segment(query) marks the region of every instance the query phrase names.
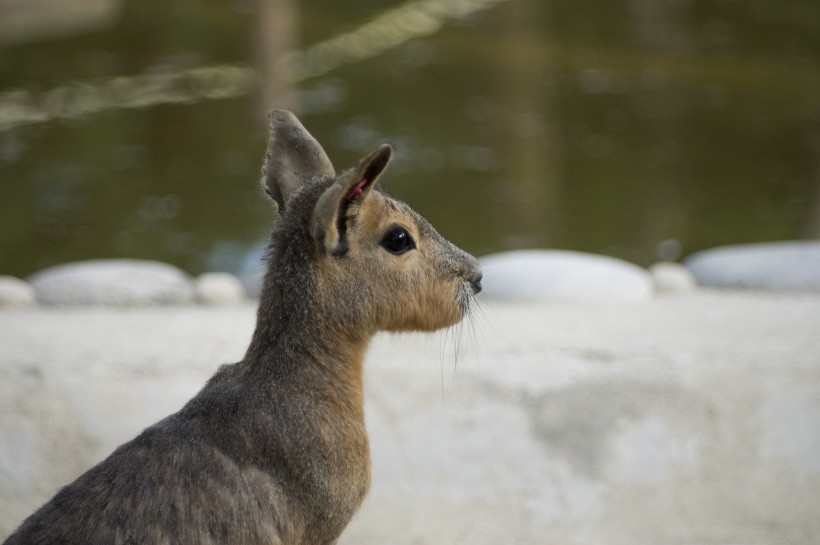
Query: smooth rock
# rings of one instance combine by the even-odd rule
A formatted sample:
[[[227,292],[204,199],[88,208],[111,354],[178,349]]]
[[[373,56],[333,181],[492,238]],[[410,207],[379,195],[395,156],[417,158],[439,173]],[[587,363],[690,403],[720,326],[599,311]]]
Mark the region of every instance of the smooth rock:
[[[484,271],[483,292],[487,297],[529,301],[542,300],[607,301],[639,301],[649,299],[653,293],[652,279],[646,270],[633,264],[611,257],[570,251],[548,250],[520,250],[489,255],[480,260]]]
[[[121,306],[163,305],[191,303],[194,298],[194,285],[189,275],[174,266],[160,262],[122,259],[83,261],[56,266],[40,271],[29,278],[39,302],[48,305],[88,305]]]
[[[36,300],[34,290],[30,284],[16,277],[3,275],[5,276],[0,276],[0,307],[15,306],[29,306],[35,304]]]
[[[786,242],[737,245],[721,247],[693,254],[684,263],[700,285],[711,287],[798,291],[820,291],[820,241],[788,241]]]
[[[209,305],[223,305],[236,304],[242,302],[245,298],[245,291],[243,285],[237,277],[231,274],[222,272],[213,272],[200,275],[195,281],[196,299],[201,303]]]
[[[656,293],[672,294],[689,292],[696,287],[696,282],[691,272],[684,266],[675,262],[663,261],[654,264],[650,266],[649,271],[652,277]]]

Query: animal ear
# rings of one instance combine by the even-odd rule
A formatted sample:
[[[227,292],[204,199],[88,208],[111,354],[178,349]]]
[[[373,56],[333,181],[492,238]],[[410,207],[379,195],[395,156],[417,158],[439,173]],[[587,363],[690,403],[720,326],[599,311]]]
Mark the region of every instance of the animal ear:
[[[270,136],[263,169],[262,185],[267,194],[276,202],[280,211],[284,211],[287,201],[303,183],[310,179],[335,175],[333,167],[321,145],[316,141],[291,112],[283,110],[274,110],[269,114]]]
[[[388,144],[384,144],[361,160],[357,167],[341,175],[318,199],[312,218],[312,234],[320,250],[330,255],[343,256],[349,248],[346,236],[348,206],[359,204],[365,199],[392,157],[392,148]]]

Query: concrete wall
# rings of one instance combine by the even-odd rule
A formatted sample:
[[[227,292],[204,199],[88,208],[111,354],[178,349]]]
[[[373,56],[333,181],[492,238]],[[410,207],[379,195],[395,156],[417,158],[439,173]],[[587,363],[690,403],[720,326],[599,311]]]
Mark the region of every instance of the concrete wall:
[[[634,304],[503,305],[485,301],[472,323],[438,336],[381,336],[374,342],[367,368],[367,415],[373,450],[373,490],[342,539],[341,544],[459,544],[506,543],[539,544],[811,544],[820,538],[820,295],[795,296],[700,292]],[[59,310],[0,310],[0,537],[5,535],[55,491],[145,426],[178,408],[222,362],[239,360],[251,333],[254,309],[249,306],[228,309]]]

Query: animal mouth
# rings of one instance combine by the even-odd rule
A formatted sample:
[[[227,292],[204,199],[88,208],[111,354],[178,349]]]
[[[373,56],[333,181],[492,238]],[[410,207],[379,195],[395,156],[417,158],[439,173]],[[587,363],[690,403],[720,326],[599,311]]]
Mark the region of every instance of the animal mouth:
[[[478,289],[471,281],[465,280],[460,283],[457,292],[457,298],[459,307],[461,311],[461,319],[468,315],[471,307],[473,297],[481,290],[480,283]]]
[[[473,291],[473,295],[479,294],[482,290],[482,286],[481,282],[483,277],[483,273],[478,273],[475,278],[468,280],[471,286]]]

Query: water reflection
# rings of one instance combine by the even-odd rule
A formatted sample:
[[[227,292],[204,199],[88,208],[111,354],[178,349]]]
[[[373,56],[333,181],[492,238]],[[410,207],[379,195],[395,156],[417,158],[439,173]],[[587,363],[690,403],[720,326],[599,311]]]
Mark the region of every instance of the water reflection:
[[[30,0],[25,2],[6,1],[1,3],[2,15],[0,19],[0,44],[11,44],[44,40],[64,36],[69,36],[91,31],[103,30],[111,27],[121,15],[122,6],[121,0],[86,0],[66,2],[62,0]]]
[[[386,182],[391,193],[410,201],[455,242],[476,253],[531,246],[567,248],[606,253],[643,263],[726,243],[820,236],[820,7],[808,0],[786,1],[773,10],[759,2],[738,3],[631,0],[625,5],[588,0],[570,4],[532,0],[453,2],[435,12],[434,0],[400,3],[353,1],[341,12],[329,1],[300,4],[286,0],[248,2],[125,0],[103,28],[77,27],[74,36],[0,45],[0,115],[24,104],[32,111],[57,113],[38,124],[19,123],[0,132],[0,273],[26,275],[48,264],[93,257],[127,256],[167,260],[195,273],[208,269],[236,270],[261,243],[271,220],[270,208],[256,187],[266,137],[261,112],[273,103],[295,106],[341,168],[385,140],[397,147],[397,159]],[[357,35],[363,46],[343,51],[330,68],[299,74],[285,70],[331,44],[345,43]],[[423,7],[429,20],[386,25],[407,39],[391,49],[373,38],[373,24],[406,12],[409,6]],[[110,87],[120,74],[129,77],[131,95]],[[454,6],[471,4],[487,9],[455,13]]]

